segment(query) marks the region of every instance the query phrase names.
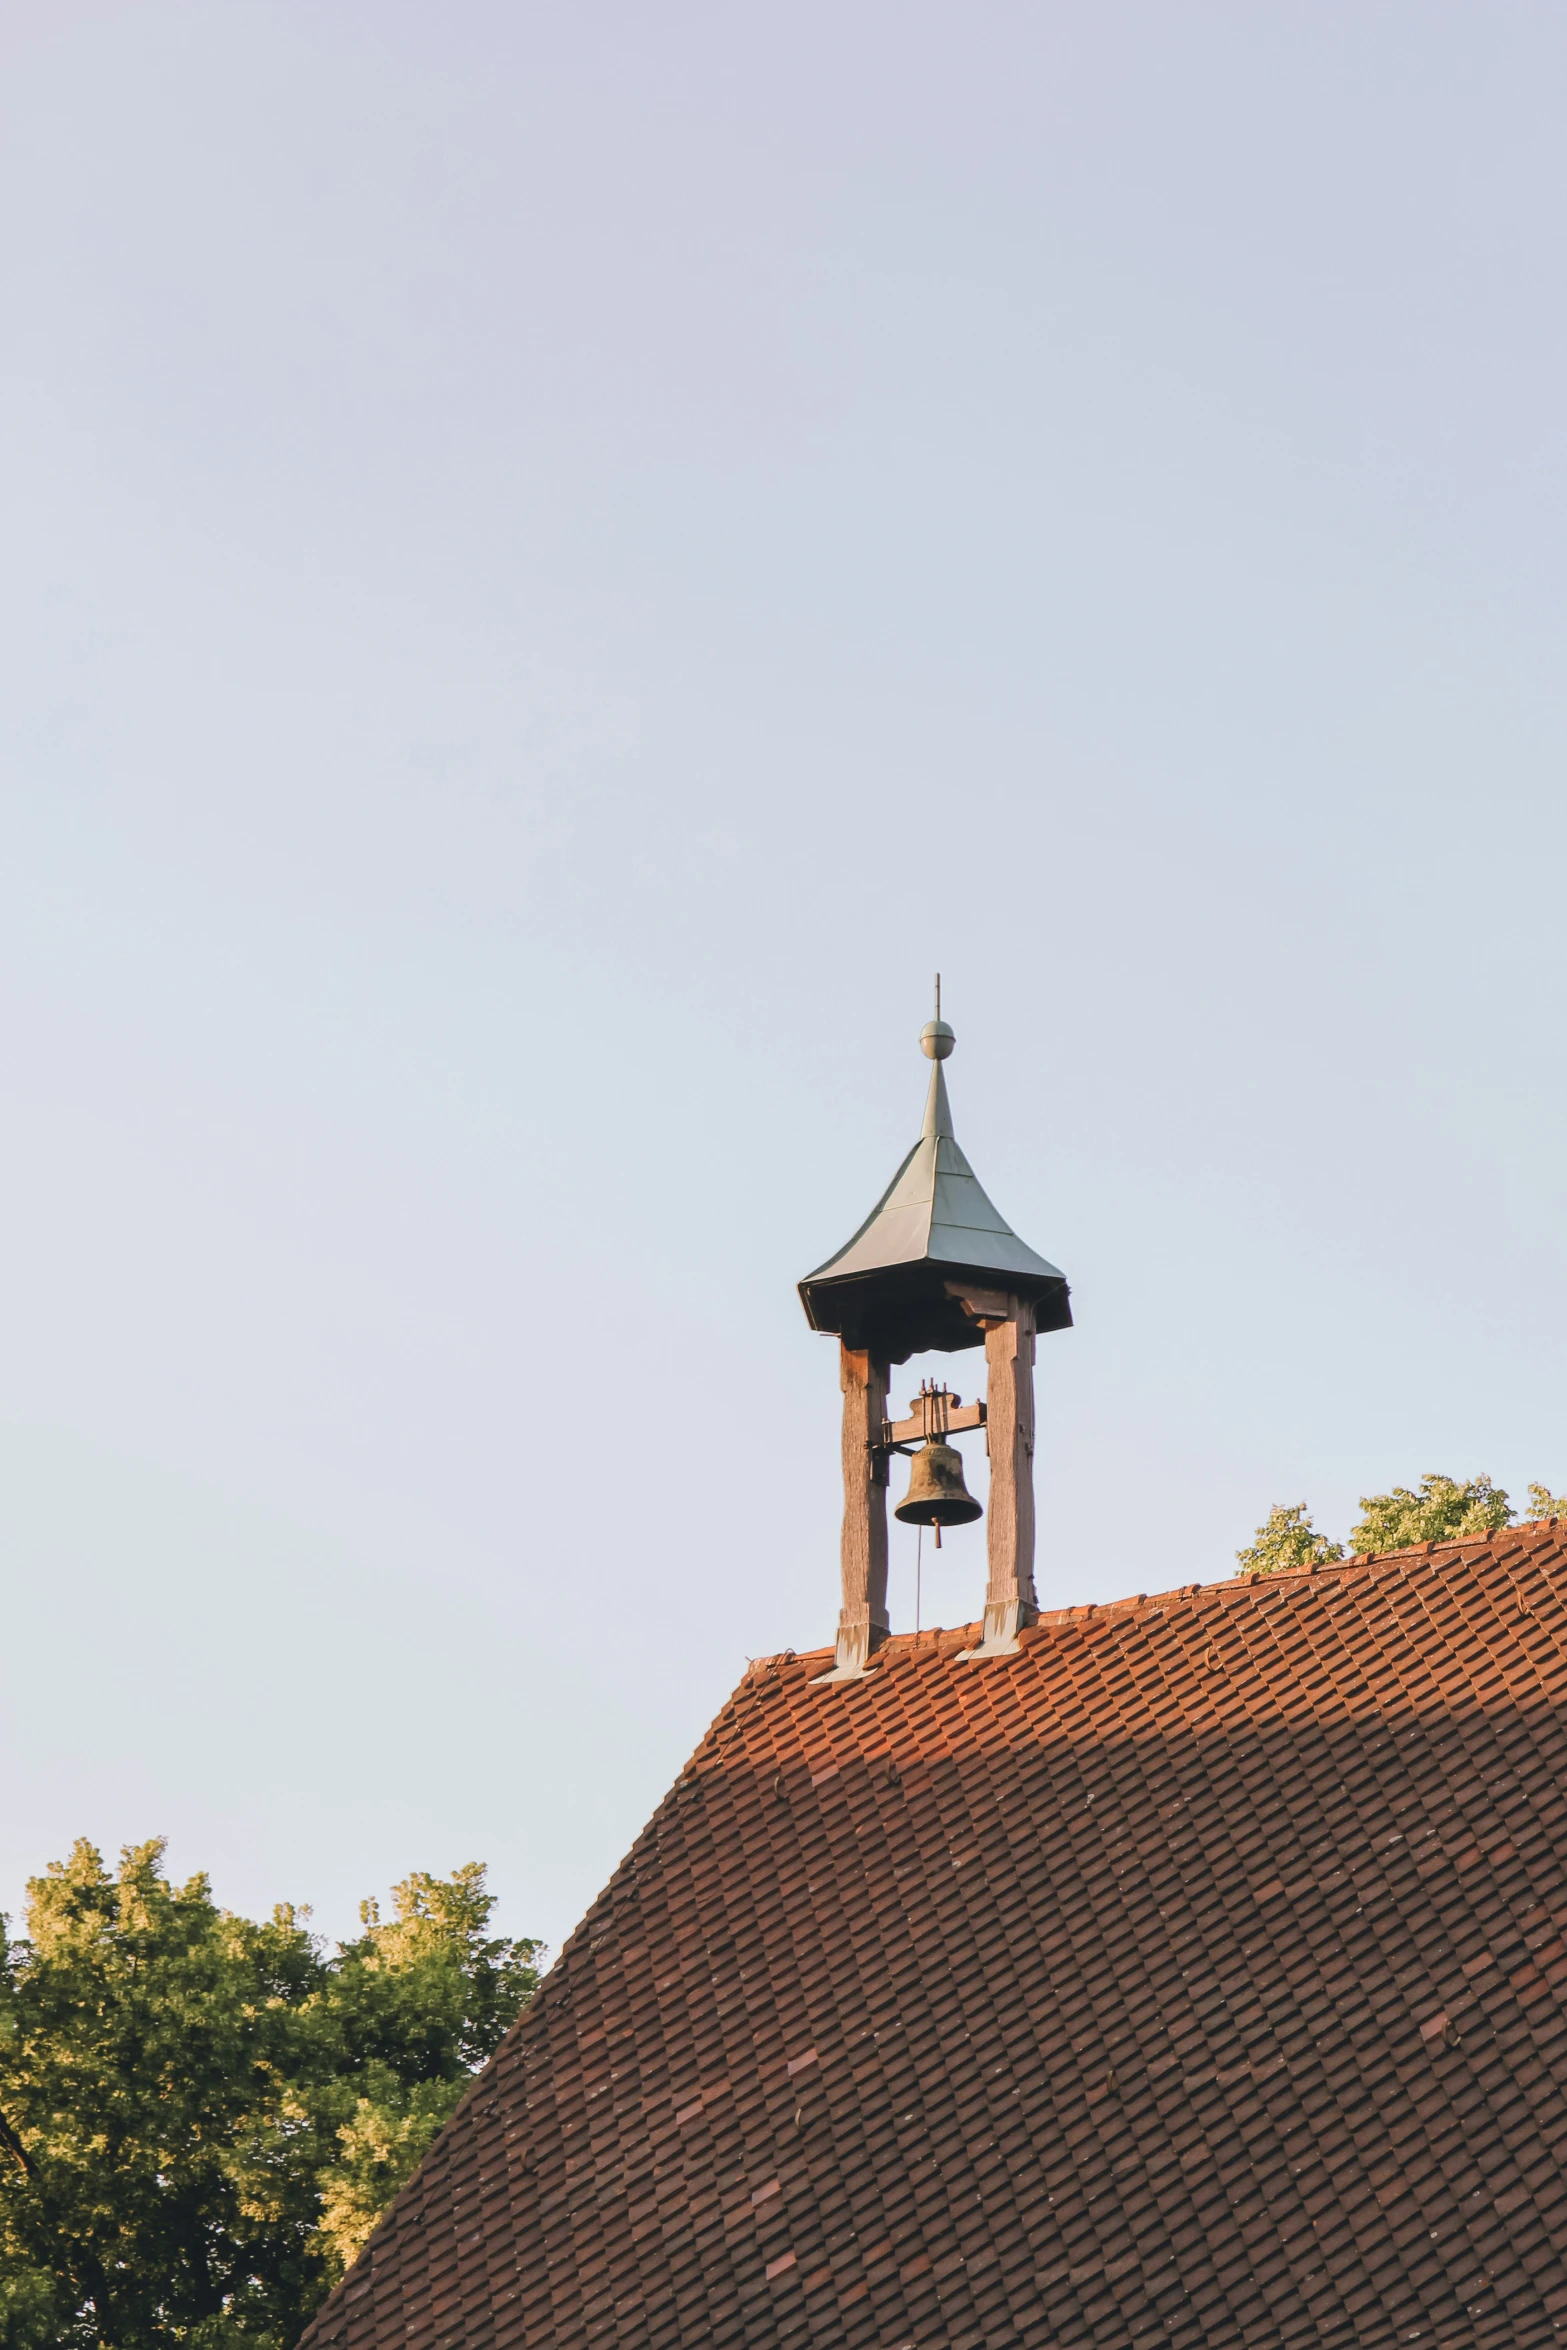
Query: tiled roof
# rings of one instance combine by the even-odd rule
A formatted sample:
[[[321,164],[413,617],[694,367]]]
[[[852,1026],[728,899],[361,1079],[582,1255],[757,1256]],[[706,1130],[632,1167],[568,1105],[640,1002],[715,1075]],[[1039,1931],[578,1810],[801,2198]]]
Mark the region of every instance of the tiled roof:
[[[754,1667],[307,2339],[313,2350],[780,2344],[1002,2348],[1006,2345],[1542,2345],[1567,2338],[1567,1729],[1567,1522],[1467,1543],[1045,1616],[1009,1661],[957,1664],[972,1631],[895,1638],[865,1681],[815,1688],[824,1656],[774,1658]]]

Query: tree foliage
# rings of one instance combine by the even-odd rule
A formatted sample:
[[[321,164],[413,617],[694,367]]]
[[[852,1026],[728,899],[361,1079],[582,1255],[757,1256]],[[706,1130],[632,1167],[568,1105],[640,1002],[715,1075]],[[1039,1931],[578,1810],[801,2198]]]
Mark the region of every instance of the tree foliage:
[[[1255,1574],[1307,1568],[1340,1560],[1344,1556],[1343,1547],[1314,1530],[1308,1505],[1304,1501],[1295,1505],[1274,1505],[1266,1522],[1257,1531],[1252,1545],[1236,1554],[1242,1568]]]
[[[1355,1552],[1383,1552],[1408,1548],[1430,1541],[1450,1540],[1486,1533],[1511,1523],[1515,1515],[1507,1493],[1482,1474],[1463,1484],[1437,1472],[1424,1475],[1417,1493],[1399,1486],[1384,1494],[1361,1498],[1362,1517],[1351,1530],[1350,1540]]]
[[[1396,1486],[1388,1493],[1360,1497],[1361,1516],[1349,1533],[1354,1552],[1387,1552],[1433,1542],[1481,1535],[1512,1523],[1516,1516],[1507,1493],[1482,1474],[1463,1484],[1438,1472],[1423,1476],[1418,1491]],[[1315,1531],[1307,1503],[1275,1505],[1251,1544],[1236,1554],[1242,1570],[1264,1574],[1331,1563],[1344,1557],[1344,1547]],[[1567,1498],[1556,1498],[1543,1484],[1528,1485],[1531,1518],[1567,1517]]]
[[[417,1873],[394,1890],[392,1919],[365,1903],[362,1934],[329,1954],[298,1911],[284,1905],[260,1925],[217,1908],[204,1875],[177,1886],[163,1877],[161,1841],[126,1850],[113,1877],[88,1842],[30,1884],[26,1939],[0,1942],[0,2350],[138,2350],[184,2342],[199,2350],[282,2350],[347,2264],[536,1984],[537,1943],[488,1936],[493,1900],[477,1863],[442,1879]]]

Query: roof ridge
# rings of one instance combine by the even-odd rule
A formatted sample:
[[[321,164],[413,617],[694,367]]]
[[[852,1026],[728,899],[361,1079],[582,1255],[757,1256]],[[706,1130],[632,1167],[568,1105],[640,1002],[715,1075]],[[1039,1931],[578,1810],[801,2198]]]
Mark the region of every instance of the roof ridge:
[[[1553,1534],[1558,1542],[1567,1543],[1567,1530],[1555,1532],[1564,1523],[1554,1516],[1488,1530],[1482,1534],[1431,1540],[1392,1551],[1356,1553],[1343,1559],[1311,1566],[1262,1572],[1245,1571],[1211,1582],[1196,1580],[1157,1592],[1130,1594],[1114,1600],[1078,1602],[1041,1611],[1021,1635],[1023,1642],[1042,1631],[1135,1614],[1139,1609],[1210,1600],[1217,1596],[1293,1587],[1304,1583],[1334,1587],[1371,1569],[1444,1560],[1465,1553],[1491,1553],[1499,1562],[1506,1554],[1498,1546],[1541,1548]],[[976,1622],[891,1634],[874,1654],[881,1659],[907,1655],[922,1647],[939,1655],[941,1642],[967,1639],[978,1631]],[[834,1653],[830,1646],[804,1651],[789,1650],[748,1661],[746,1682],[786,1662],[813,1664]]]
[[[1538,1548],[1562,1522],[1555,1516],[1486,1530],[1483,1534],[1441,1538],[1386,1551],[1357,1552],[1339,1560],[1302,1567],[1261,1572],[1248,1570],[1211,1582],[1196,1580],[1158,1592],[1132,1594],[1113,1601],[1080,1603],[1053,1610],[1041,1610],[1033,1630],[1051,1621],[1080,1621],[1092,1616],[1131,1611],[1141,1606],[1166,1605],[1171,1601],[1264,1587],[1340,1581],[1374,1567],[1387,1567],[1401,1561],[1423,1561],[1465,1552],[1500,1552],[1498,1546],[1504,1541],[1512,1548],[1525,1539]],[[1556,1538],[1567,1541],[1567,1530]]]

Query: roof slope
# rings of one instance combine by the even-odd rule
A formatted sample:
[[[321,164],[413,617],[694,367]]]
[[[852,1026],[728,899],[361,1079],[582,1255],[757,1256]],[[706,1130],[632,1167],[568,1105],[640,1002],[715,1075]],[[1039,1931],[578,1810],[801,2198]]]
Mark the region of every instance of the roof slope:
[[[864,1682],[813,1688],[820,1658],[784,1657],[753,1669],[306,2341],[316,2350],[767,2344],[957,2346],[1488,2343],[1528,2350],[1566,2332],[1567,2063],[1567,1542],[1554,1523],[1380,1561],[1045,1616],[1008,1662],[956,1664],[969,1632],[894,1639]]]

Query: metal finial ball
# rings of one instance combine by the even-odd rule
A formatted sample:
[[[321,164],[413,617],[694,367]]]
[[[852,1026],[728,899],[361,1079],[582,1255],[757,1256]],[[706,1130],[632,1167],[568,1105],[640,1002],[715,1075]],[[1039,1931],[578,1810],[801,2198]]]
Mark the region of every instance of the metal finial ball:
[[[920,1035],[920,1047],[927,1057],[938,1061],[945,1060],[954,1051],[955,1035],[951,1025],[940,1019],[927,1022]]]

